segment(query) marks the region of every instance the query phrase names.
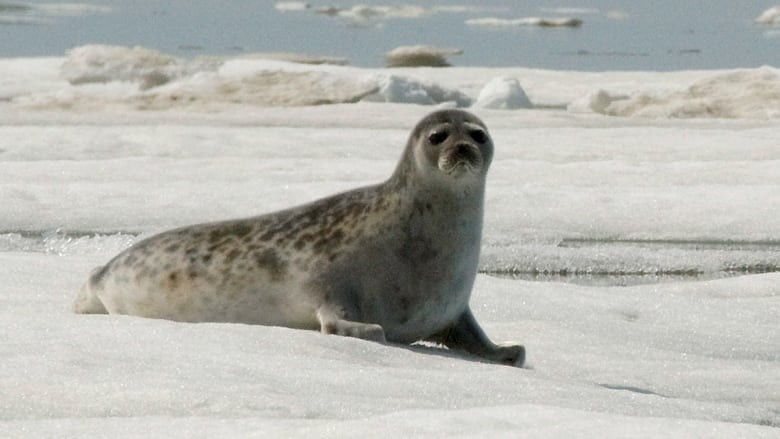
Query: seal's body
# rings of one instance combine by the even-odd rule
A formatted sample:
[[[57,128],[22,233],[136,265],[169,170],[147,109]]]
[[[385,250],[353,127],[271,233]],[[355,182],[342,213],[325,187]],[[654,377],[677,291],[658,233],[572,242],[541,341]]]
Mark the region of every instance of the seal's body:
[[[482,225],[485,176],[493,155],[493,146],[484,124],[471,114],[456,110],[443,110],[425,117],[412,132],[403,156],[393,176],[382,184],[361,188],[294,208],[252,218],[192,226],[170,231],[143,240],[94,271],[73,305],[77,313],[114,313],[192,322],[235,322],[312,329],[378,341],[409,343],[427,338],[496,362],[523,365],[523,346],[498,346],[489,341],[477,324],[468,306],[478,262]]]

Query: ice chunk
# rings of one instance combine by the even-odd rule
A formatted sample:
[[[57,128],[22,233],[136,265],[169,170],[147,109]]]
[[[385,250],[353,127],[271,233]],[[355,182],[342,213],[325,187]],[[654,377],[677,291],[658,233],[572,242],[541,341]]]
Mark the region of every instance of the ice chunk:
[[[599,89],[589,93],[581,98],[570,103],[567,107],[568,111],[576,113],[600,113],[605,114],[609,106],[616,100],[623,99],[627,99],[628,97],[624,95],[613,95],[603,89]]]
[[[416,5],[356,5],[349,9],[343,12],[342,16],[351,17],[356,19],[391,18],[421,18],[429,12],[423,7]]]
[[[532,108],[532,104],[517,79],[509,77],[497,77],[488,82],[482,89],[474,106],[477,107],[495,109],[511,109]]]
[[[422,81],[407,77],[394,75],[382,75],[367,79],[367,83],[373,81],[378,85],[378,91],[363,100],[381,102],[408,103],[424,105],[431,105],[449,102],[453,102],[460,107],[465,107],[471,105],[471,99],[460,91],[446,88],[432,82]]]

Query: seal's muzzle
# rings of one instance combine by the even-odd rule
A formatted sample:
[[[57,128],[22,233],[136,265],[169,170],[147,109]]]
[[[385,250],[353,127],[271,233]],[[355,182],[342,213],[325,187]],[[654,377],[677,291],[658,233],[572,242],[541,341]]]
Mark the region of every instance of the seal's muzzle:
[[[438,162],[439,169],[446,173],[451,173],[457,169],[467,170],[473,172],[477,171],[482,167],[483,161],[482,153],[478,147],[469,143],[458,143],[442,150]]]

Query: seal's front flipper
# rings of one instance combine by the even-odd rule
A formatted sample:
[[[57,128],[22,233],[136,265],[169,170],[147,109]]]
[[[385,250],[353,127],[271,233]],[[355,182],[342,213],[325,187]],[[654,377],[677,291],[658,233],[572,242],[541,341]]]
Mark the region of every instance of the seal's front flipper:
[[[317,317],[320,323],[322,333],[353,337],[382,343],[386,342],[385,334],[382,325],[356,322],[343,319],[336,313],[324,307],[317,310]]]
[[[522,367],[525,360],[525,348],[520,345],[497,345],[490,341],[476,321],[470,309],[468,307],[453,326],[429,338],[429,340],[441,343],[452,349],[461,350],[497,363]]]

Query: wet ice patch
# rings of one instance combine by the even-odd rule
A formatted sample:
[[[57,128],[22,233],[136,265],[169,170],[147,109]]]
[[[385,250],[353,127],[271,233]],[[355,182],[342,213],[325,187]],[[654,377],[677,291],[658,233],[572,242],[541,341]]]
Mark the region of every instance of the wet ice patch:
[[[136,241],[138,237],[136,233],[122,232],[107,233],[91,232],[68,232],[60,230],[50,231],[15,231],[0,233],[0,252],[22,252],[52,254],[61,256],[72,255],[85,255],[109,253],[114,254],[126,249]]]
[[[510,251],[502,240],[487,238],[484,243],[479,271],[490,274],[530,280],[567,282],[596,285],[627,285],[674,281],[710,279],[780,271],[780,242],[774,241],[659,240],[579,239],[565,239],[554,242],[513,243]]]

